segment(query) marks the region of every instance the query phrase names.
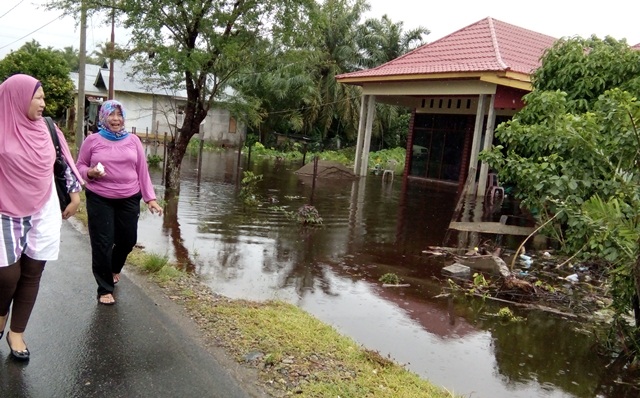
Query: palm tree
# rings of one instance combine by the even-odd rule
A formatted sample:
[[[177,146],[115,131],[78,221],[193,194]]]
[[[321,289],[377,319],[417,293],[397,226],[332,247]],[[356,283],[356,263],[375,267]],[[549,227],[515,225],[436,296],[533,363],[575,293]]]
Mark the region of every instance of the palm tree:
[[[428,29],[420,27],[407,31],[403,31],[403,22],[393,23],[386,14],[380,19],[368,19],[358,28],[358,45],[360,49],[361,58],[360,63],[363,68],[372,68],[395,59],[404,54],[424,44],[424,36],[430,33]]]

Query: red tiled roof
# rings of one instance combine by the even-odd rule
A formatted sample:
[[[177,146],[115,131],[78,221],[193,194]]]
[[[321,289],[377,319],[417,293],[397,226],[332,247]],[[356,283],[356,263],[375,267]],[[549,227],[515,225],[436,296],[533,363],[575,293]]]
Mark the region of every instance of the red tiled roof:
[[[640,43],[637,44],[631,47],[633,49],[635,49],[640,50]]]
[[[545,50],[553,45],[555,38],[487,17],[431,43],[422,46],[400,57],[374,68],[340,75],[336,77],[338,80],[348,78],[362,78],[464,72],[492,72],[509,71],[529,74],[540,66],[540,58]]]

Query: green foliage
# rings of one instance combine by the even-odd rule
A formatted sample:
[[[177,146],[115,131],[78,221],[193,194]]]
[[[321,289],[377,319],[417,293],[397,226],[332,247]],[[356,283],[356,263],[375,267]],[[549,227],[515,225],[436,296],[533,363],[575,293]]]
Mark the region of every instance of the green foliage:
[[[123,50],[135,64],[134,73],[145,76],[145,82],[148,86],[170,92],[186,89],[188,97],[183,125],[175,132],[174,143],[167,158],[167,191],[179,192],[179,171],[185,148],[192,137],[199,132],[199,126],[213,106],[226,107],[237,120],[251,124],[260,118],[254,98],[248,97],[243,98],[232,90],[231,82],[242,73],[254,73],[254,66],[267,56],[272,56],[265,45],[283,29],[293,32],[307,22],[296,16],[304,15],[303,8],[316,3],[306,0],[272,0],[235,2],[228,0],[204,2],[196,0],[175,1],[171,0],[134,0],[107,2],[88,0],[82,3],[87,8],[89,15],[113,12],[121,25],[128,29],[130,36],[130,47]],[[79,15],[79,3],[72,0],[52,0],[47,7]]]
[[[163,160],[162,156],[149,154],[147,156],[147,162],[150,168],[151,167],[158,167],[159,165]]]
[[[168,256],[162,256],[152,253],[146,256],[146,257],[141,265],[142,269],[150,273],[157,273],[163,268],[168,265]]]
[[[395,173],[397,175],[402,174],[404,167],[405,160],[406,154],[406,148],[397,147],[390,149],[386,149],[375,152],[370,152],[369,157],[368,165],[370,169],[375,169],[378,164],[383,170],[387,164],[388,160],[393,160],[397,161]]]
[[[386,149],[369,153],[369,168],[374,169],[378,163],[382,168],[386,165],[388,160],[397,160],[396,173],[398,175],[402,174],[406,157],[406,150],[402,146],[390,149]],[[317,155],[320,160],[337,162],[349,167],[353,167],[355,158],[355,147],[350,147],[339,150],[328,150],[316,153],[307,153],[307,159]],[[289,152],[266,147],[257,141],[251,148],[251,152],[252,156],[257,156],[276,159],[289,160],[293,160],[302,159],[303,155],[297,149]],[[244,151],[246,152],[250,149],[245,147]]]
[[[60,117],[65,110],[73,105],[73,95],[74,87],[69,75],[70,69],[61,52],[50,48],[42,48],[38,42],[32,41],[24,44],[21,48],[6,55],[0,62],[0,81],[4,81],[7,77],[19,73],[28,74],[41,81],[45,94],[46,106],[44,116]]]
[[[270,43],[264,43],[264,50],[270,54],[247,66],[251,69],[238,76],[233,85],[246,97],[254,98],[261,116],[256,124],[251,126],[261,142],[267,144],[270,133],[275,132],[288,135],[301,134],[321,144],[314,152],[328,148],[337,149],[354,144],[358,127],[361,92],[358,86],[339,84],[334,77],[338,75],[378,65],[391,60],[421,44],[428,31],[421,27],[408,31],[403,31],[403,22],[394,23],[387,17],[360,22],[369,7],[364,0],[333,0],[310,4],[302,18],[306,23],[295,30],[283,29],[278,31]],[[405,145],[409,115],[405,108],[376,103],[376,115],[373,128],[372,148],[386,148]]]
[[[68,46],[60,50],[57,49],[53,51],[57,51],[64,59],[71,71],[75,72],[79,72],[79,50],[74,48],[73,46]],[[85,60],[87,64],[101,65],[105,61],[101,61],[88,55]]]
[[[261,175],[256,175],[250,171],[243,171],[243,177],[241,181],[241,188],[239,194],[239,196],[245,205],[245,206],[253,208],[257,207],[260,203],[259,197],[257,193],[257,183],[262,180],[263,176]]]
[[[566,93],[571,108],[582,112],[588,110],[593,103],[606,91],[616,87],[632,93],[636,96],[640,94],[640,52],[631,50],[625,40],[618,41],[610,37],[603,39],[593,36],[587,39],[581,38],[562,39],[556,42],[553,47],[547,50],[543,58],[542,66],[534,72],[533,77],[534,89],[541,91],[553,91],[558,90]]]
[[[429,30],[420,26],[412,30],[408,31],[403,30],[403,22],[393,22],[386,14],[379,19],[368,18],[363,24],[357,26],[357,43],[360,50],[362,59],[359,61],[362,67],[367,68],[372,68],[395,59],[408,52],[424,44],[424,36],[430,33]]]
[[[298,209],[297,214],[297,221],[302,224],[307,225],[321,225],[324,221],[315,207],[311,205],[303,205]]]
[[[594,262],[608,267],[614,309],[620,318],[631,310],[632,297],[640,290],[633,278],[640,237],[640,173],[638,169],[640,158],[640,104],[638,100],[640,76],[640,52],[630,49],[625,43],[609,38],[602,40],[593,37],[587,40],[578,38],[560,41],[544,55],[541,68],[534,74],[535,90],[525,97],[526,106],[510,121],[497,126],[496,137],[500,144],[481,154],[481,158],[498,171],[502,182],[516,186],[515,194],[542,224],[556,217],[543,232],[557,240],[564,252],[582,260]]]
[[[303,154],[297,150],[290,151],[286,151],[278,150],[272,148],[268,148],[259,142],[255,142],[251,148],[251,155],[260,157],[278,159],[286,159],[290,160],[297,159],[302,159]],[[245,148],[245,152],[249,150],[249,148]]]
[[[520,322],[524,320],[522,317],[519,317],[514,314],[510,308],[506,307],[501,307],[497,314],[497,315],[502,321],[509,322]]]
[[[400,278],[397,274],[393,273],[386,273],[379,278],[379,281],[385,284],[396,285],[397,285],[401,283],[401,279]]]

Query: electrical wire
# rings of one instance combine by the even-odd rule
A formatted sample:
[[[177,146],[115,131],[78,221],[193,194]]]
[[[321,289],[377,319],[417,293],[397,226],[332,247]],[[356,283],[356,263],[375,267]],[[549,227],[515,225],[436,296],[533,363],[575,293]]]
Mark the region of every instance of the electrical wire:
[[[4,14],[0,15],[0,19],[1,18],[5,16],[10,12],[20,5],[24,0],[20,0],[19,2],[7,11]]]
[[[0,47],[0,49],[3,49],[12,45],[12,44],[16,43],[33,34],[49,25],[57,20],[62,18],[65,14],[62,14],[57,17],[44,25],[25,35],[17,39],[12,42]]]

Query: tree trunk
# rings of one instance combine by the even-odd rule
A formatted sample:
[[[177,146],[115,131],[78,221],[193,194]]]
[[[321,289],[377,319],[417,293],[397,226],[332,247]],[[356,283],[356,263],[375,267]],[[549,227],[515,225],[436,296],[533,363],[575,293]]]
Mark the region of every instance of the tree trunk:
[[[635,324],[636,328],[640,328],[640,307],[638,299],[640,296],[640,257],[638,257],[635,262],[632,274],[634,278],[635,293],[632,301],[632,305],[634,313]]]
[[[194,134],[186,135],[180,131],[175,140],[168,143],[167,156],[167,161],[165,173],[165,186],[166,192],[175,195],[179,195],[180,189],[180,182],[181,164],[184,157],[189,140]]]

